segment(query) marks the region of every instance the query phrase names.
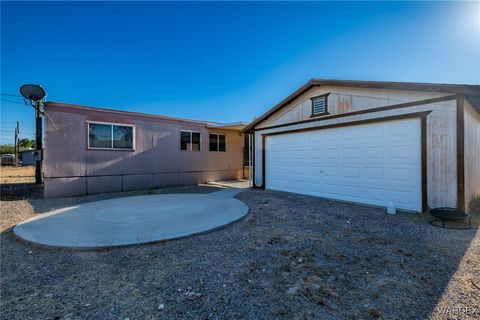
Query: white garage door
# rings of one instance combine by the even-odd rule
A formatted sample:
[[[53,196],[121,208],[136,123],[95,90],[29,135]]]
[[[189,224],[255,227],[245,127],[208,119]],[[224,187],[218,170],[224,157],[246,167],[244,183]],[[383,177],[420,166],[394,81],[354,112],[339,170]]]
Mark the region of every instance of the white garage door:
[[[413,119],[352,126],[268,136],[266,138],[265,180],[267,189],[278,190],[382,206],[387,206],[391,200],[396,208],[421,212],[421,127],[419,119]]]

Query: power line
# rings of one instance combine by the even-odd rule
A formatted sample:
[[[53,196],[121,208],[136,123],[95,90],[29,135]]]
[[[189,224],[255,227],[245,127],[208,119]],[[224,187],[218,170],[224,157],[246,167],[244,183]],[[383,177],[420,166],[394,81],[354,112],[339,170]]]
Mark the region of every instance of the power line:
[[[16,121],[0,121],[0,124],[5,125],[17,124],[16,123]],[[23,121],[18,121],[22,124],[25,122]]]
[[[5,102],[13,103],[22,105],[23,106],[27,105],[28,107],[28,104],[15,101],[5,99],[1,98],[3,99],[0,99],[1,100]]]
[[[10,130],[0,129],[1,132],[15,132],[15,130]],[[35,134],[34,132],[30,131],[21,131],[21,133],[26,133]]]
[[[16,94],[0,93],[0,95],[4,96],[8,96],[15,97],[24,98],[20,95]]]
[[[20,133],[20,136],[30,137],[34,137],[35,135],[36,134],[26,133]],[[16,134],[12,133],[6,133],[0,132],[0,134],[2,137],[9,136],[13,136]]]
[[[2,101],[15,104],[23,105],[27,105],[29,104],[23,103],[18,102],[5,99],[2,98],[1,101]]]

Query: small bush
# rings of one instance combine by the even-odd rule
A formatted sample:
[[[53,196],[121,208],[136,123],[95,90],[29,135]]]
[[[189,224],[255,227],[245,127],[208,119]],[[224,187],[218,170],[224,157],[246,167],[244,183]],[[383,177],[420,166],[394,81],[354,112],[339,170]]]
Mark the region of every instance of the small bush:
[[[480,224],[480,195],[475,195],[472,199],[469,204],[468,210],[472,218],[472,222]]]
[[[471,200],[469,206],[469,211],[473,214],[480,214],[480,195],[475,195]]]

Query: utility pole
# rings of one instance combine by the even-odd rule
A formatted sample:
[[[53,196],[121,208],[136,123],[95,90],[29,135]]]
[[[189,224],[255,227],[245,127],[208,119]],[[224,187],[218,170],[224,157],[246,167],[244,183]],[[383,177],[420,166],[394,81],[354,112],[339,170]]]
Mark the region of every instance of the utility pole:
[[[35,150],[36,163],[35,178],[36,184],[42,184],[42,157],[43,159],[42,150],[42,125],[43,103],[42,99],[45,99],[46,94],[45,90],[39,85],[31,84],[25,84],[20,88],[20,92],[23,97],[31,101],[31,105],[35,108],[36,116],[36,152]]]
[[[36,146],[36,160],[35,181],[36,184],[42,184],[42,178],[41,169],[43,156],[42,137],[42,111],[43,103],[41,99],[35,102],[36,106],[35,105],[36,113],[36,140],[35,138]]]
[[[14,147],[15,159],[15,164],[18,164],[19,148],[19,123],[18,121],[16,122],[15,135]]]

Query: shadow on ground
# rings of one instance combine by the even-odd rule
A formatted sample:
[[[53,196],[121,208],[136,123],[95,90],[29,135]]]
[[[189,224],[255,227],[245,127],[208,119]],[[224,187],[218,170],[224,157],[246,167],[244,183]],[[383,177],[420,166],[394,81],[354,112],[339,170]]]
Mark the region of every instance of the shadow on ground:
[[[446,308],[479,306],[480,296],[477,282],[480,277],[480,239],[476,228],[461,231],[441,229],[430,226],[426,215],[400,214],[394,216],[386,215],[382,209],[325,200],[313,197],[250,189],[236,196],[250,207],[250,213],[246,218],[224,229],[190,238],[149,245],[92,251],[77,251],[45,248],[29,245],[14,238],[10,228],[1,233],[1,308],[3,317],[27,319],[47,318],[70,319],[100,318],[105,319],[156,319],[160,318],[205,319],[353,319],[383,318],[394,319],[457,318]],[[39,211],[56,208],[61,203],[54,199],[32,199],[25,206]],[[11,207],[7,210],[22,210]]]
[[[23,200],[28,199],[36,199],[43,198],[43,185],[37,185],[34,183],[2,183],[0,186],[0,197],[1,201]]]

